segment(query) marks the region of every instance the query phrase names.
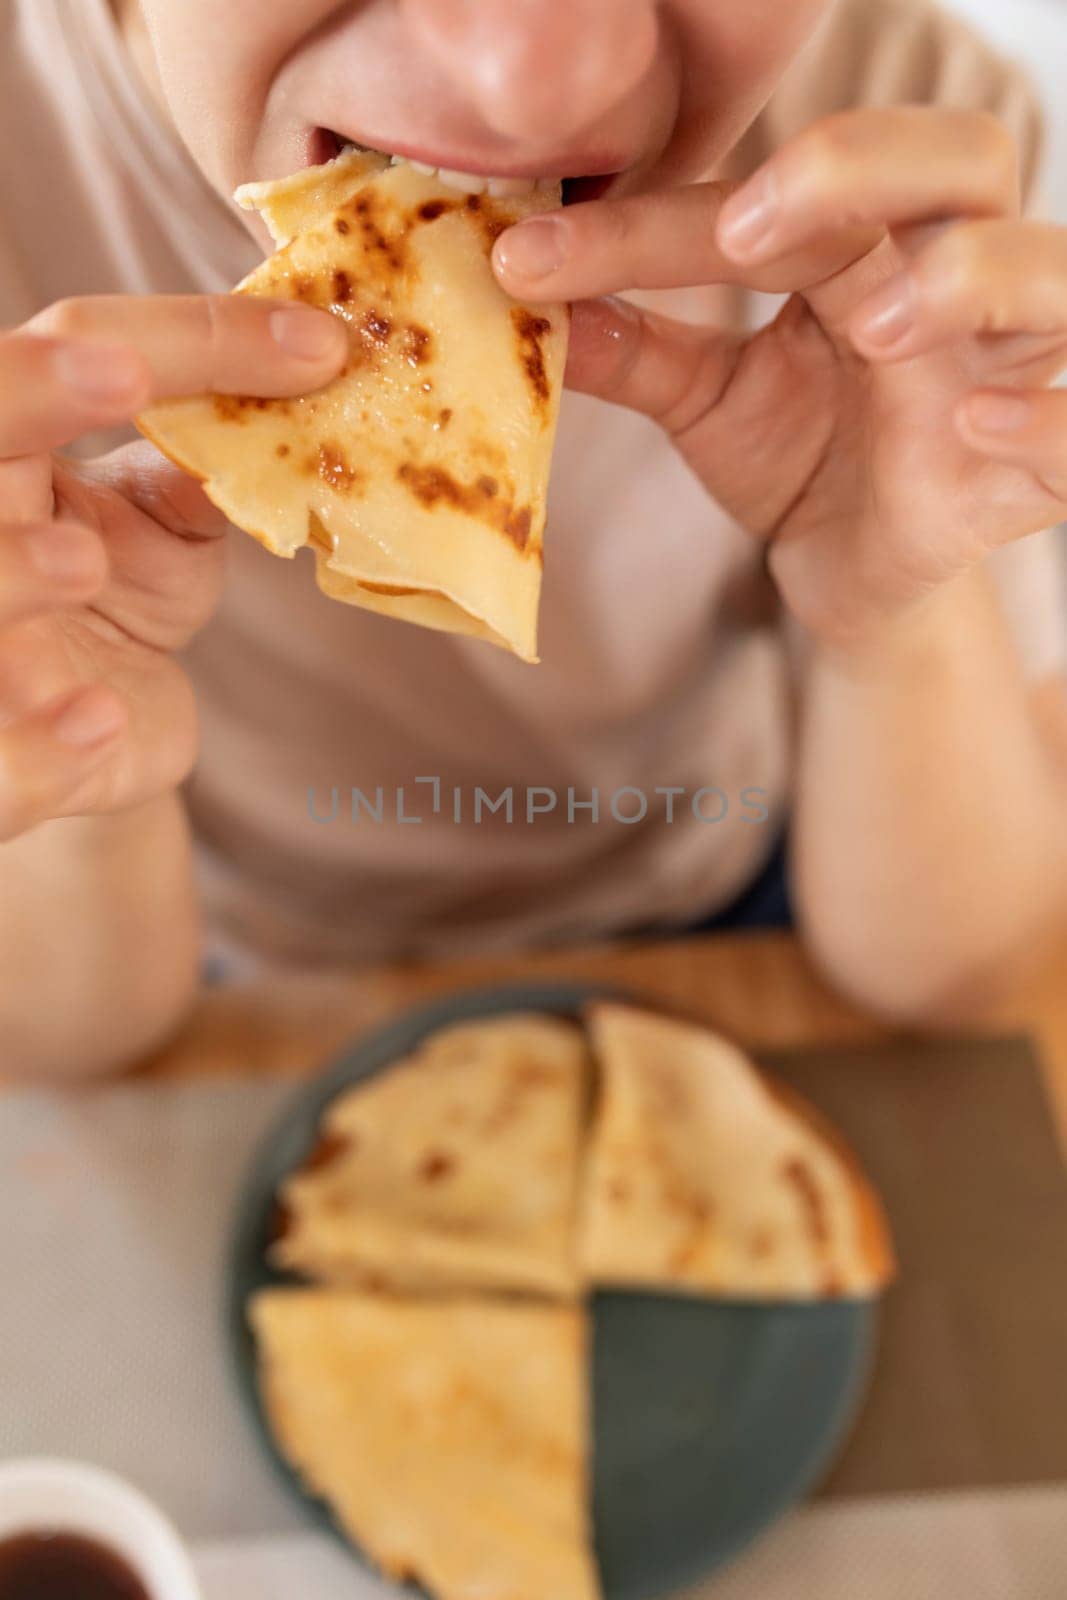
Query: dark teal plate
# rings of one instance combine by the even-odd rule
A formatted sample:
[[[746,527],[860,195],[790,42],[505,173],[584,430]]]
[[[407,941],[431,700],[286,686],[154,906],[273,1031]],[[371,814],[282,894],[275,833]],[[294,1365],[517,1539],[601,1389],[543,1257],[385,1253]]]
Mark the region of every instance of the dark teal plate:
[[[613,1292],[594,1300],[594,1505],[597,1548],[607,1600],[652,1600],[695,1582],[723,1565],[809,1491],[827,1471],[859,1408],[873,1356],[877,1309],[868,1303],[838,1302],[811,1307],[717,1303]],[[277,1186],[313,1147],[322,1111],[341,1090],[409,1053],[424,1036],[455,1020],[530,1009],[575,1017],[586,1003],[609,992],[590,985],[511,987],[460,993],[404,1017],[355,1044],[312,1085],[300,1092],[257,1156],[243,1196],[231,1259],[227,1318],[239,1381],[262,1443],[290,1488],[319,1525],[338,1533],[325,1506],[307,1494],[276,1448],[258,1397],[255,1347],[243,1310],[251,1293],[282,1278],[265,1264]]]

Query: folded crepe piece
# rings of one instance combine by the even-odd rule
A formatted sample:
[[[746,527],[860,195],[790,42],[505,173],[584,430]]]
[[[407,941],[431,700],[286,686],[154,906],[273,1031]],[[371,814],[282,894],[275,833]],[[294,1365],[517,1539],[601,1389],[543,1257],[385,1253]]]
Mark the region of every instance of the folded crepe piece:
[[[402,1301],[341,1291],[274,1289],[256,1295],[249,1310],[258,1345],[262,1396],[277,1442],[310,1489],[327,1501],[338,1524],[390,1578],[418,1582],[444,1600],[591,1600],[600,1593],[591,1543],[588,1452],[587,1321],[583,1309],[528,1302]]]
[[[537,660],[537,626],[548,481],[560,399],[569,323],[567,307],[528,307],[511,300],[496,283],[489,260],[495,238],[512,223],[558,204],[558,192],[511,198],[461,194],[403,164],[358,151],[276,183],[247,185],[236,198],[262,213],[280,249],[233,292],[298,300],[332,311],[349,325],[350,355],[343,373],[325,389],[294,400],[210,395],[158,404],[137,419],[142,432],[183,469],[199,478],[216,506],[277,555],[291,557],[306,544],[315,548],[318,585],[331,596],[389,616],[492,641],[529,661]]]
[[[604,1004],[590,1008],[589,1027],[601,1079],[582,1207],[580,1259],[587,1280],[598,1285],[635,1286],[727,1298],[802,1300],[871,1296],[884,1286],[895,1271],[891,1241],[879,1199],[844,1142],[805,1102],[761,1073],[738,1049],[704,1028],[620,1005]]]
[[[319,1142],[305,1166],[289,1177],[279,1191],[281,1225],[270,1253],[272,1264],[324,1283],[426,1290],[477,1288],[574,1296],[580,1286],[574,1251],[580,1161],[588,1094],[589,1059],[584,1033],[574,1024],[541,1015],[515,1014],[446,1028],[432,1035],[411,1057],[338,1097],[324,1115]]]

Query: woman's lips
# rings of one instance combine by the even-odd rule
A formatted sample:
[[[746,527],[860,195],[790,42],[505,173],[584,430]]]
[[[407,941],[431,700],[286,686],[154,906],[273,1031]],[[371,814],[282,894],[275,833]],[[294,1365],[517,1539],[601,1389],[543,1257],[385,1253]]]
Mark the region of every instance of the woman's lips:
[[[475,179],[558,182],[562,179],[604,179],[610,181],[633,163],[622,157],[594,152],[549,156],[539,161],[518,161],[504,156],[465,151],[447,151],[407,142],[378,142],[362,132],[317,128],[308,140],[308,165],[316,165],[332,159],[346,143],[407,160],[420,169]]]

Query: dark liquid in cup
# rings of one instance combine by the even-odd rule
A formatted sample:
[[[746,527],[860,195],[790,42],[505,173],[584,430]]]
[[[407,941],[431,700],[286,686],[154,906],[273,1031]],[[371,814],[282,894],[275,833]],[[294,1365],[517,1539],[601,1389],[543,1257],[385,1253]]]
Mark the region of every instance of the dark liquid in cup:
[[[152,1600],[141,1580],[119,1555],[105,1546],[91,1539],[74,1534],[33,1532],[0,1541],[0,1600]]]

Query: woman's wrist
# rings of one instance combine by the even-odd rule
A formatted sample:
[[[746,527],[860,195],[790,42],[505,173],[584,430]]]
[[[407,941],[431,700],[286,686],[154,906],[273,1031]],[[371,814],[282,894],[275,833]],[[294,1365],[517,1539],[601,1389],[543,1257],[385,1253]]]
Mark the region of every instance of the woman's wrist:
[[[906,674],[921,683],[927,674],[951,662],[965,659],[968,647],[974,640],[975,632],[1000,626],[991,583],[985,569],[979,566],[899,608],[869,621],[853,631],[844,626],[824,635],[803,630],[809,661],[841,678],[858,684]]]

